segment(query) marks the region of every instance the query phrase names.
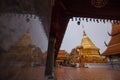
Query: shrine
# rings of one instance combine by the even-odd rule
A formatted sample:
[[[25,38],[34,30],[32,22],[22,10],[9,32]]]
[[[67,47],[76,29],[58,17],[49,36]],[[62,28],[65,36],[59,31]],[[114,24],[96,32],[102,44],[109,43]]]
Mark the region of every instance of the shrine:
[[[56,60],[56,64],[59,65],[66,65],[67,64],[68,54],[65,50],[59,50],[58,55]]]

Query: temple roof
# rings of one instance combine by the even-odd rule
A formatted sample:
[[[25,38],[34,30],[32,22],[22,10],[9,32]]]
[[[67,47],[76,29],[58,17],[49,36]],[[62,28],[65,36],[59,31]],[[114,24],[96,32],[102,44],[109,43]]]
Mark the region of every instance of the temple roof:
[[[113,24],[112,29],[112,34],[111,32],[112,36],[112,37],[109,43],[107,48],[103,53],[102,55],[113,55],[120,54],[120,24]]]
[[[81,46],[85,49],[94,49],[98,50],[100,49],[95,46],[95,45],[87,35],[84,30],[83,33],[83,37],[81,42]]]
[[[59,58],[63,57],[61,58],[66,58],[67,52],[64,50],[59,50],[58,55],[57,57]]]
[[[107,48],[107,50],[101,55],[107,55],[105,56],[110,55],[115,55],[120,54],[120,43],[117,44]]]
[[[112,31],[111,36],[113,36],[120,33],[120,24],[112,24],[113,28],[112,26]]]

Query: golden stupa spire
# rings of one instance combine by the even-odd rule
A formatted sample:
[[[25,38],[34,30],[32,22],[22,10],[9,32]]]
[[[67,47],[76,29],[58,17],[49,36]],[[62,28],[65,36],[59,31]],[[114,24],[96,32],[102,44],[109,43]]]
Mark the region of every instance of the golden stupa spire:
[[[85,30],[83,25],[82,24],[83,32],[83,36],[86,36]]]
[[[81,45],[85,48],[96,49],[100,49],[98,48],[97,48],[91,40],[87,35],[85,31],[84,26],[82,24],[83,32],[83,37],[81,43]]]

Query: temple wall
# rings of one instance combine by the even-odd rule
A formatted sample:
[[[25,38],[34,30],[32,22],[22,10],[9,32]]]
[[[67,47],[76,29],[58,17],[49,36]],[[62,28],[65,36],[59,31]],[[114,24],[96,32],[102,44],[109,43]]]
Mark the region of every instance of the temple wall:
[[[109,59],[108,65],[109,63],[109,68],[112,69],[116,70],[120,70],[120,57],[118,56],[115,57],[115,56],[111,57]]]

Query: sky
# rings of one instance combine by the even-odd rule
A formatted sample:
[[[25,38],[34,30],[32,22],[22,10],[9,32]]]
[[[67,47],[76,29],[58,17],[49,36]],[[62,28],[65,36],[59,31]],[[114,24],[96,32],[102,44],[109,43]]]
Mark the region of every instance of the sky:
[[[112,25],[110,22],[101,22],[97,23],[95,20],[95,22],[93,21],[89,21],[87,22],[86,20],[82,21],[80,21],[80,25],[77,24],[77,21],[74,20],[73,22],[70,18],[65,34],[60,48],[60,50],[66,50],[69,54],[71,51],[71,50],[77,46],[79,46],[81,44],[81,40],[83,35],[83,30],[82,26],[84,26],[84,29],[87,35],[98,48],[100,48],[100,52],[101,54],[105,51],[106,47],[104,43],[104,41],[108,44],[111,38],[108,34],[108,32],[111,33]]]

